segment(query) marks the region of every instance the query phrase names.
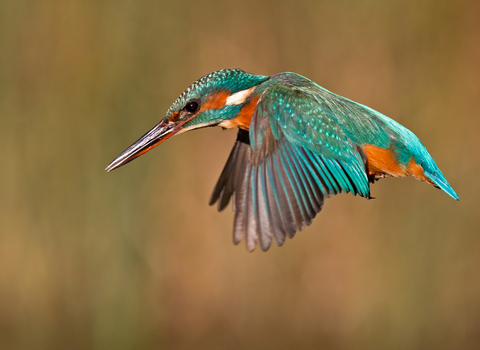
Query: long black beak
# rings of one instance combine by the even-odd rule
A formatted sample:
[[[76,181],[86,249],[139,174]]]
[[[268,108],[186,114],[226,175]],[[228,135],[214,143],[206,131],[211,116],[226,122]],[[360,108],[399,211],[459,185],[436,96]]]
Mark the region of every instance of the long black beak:
[[[165,118],[159,123],[123,152],[108,165],[105,170],[111,171],[133,160],[161,143],[175,134],[181,129],[180,125],[173,123],[169,123]]]

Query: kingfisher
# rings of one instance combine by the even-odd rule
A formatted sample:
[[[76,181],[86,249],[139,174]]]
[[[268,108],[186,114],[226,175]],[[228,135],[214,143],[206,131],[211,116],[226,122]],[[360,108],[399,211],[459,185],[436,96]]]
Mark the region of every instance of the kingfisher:
[[[344,192],[370,199],[370,184],[381,178],[410,176],[441,189],[457,201],[458,197],[420,140],[409,130],[390,118],[366,106],[331,92],[299,74],[287,72],[269,76],[251,74],[238,69],[223,69],[204,76],[192,84],[175,100],[159,123],[129,147],[107,166],[106,170],[111,171],[131,161],[175,135],[200,128],[219,126],[225,129],[238,128],[237,138],[208,204],[218,203],[218,211],[223,211],[233,196],[234,224],[233,240],[236,245],[244,238],[248,251],[253,251],[258,243],[263,251],[268,250],[273,240],[281,247],[286,239],[310,224],[323,205],[326,198]]]

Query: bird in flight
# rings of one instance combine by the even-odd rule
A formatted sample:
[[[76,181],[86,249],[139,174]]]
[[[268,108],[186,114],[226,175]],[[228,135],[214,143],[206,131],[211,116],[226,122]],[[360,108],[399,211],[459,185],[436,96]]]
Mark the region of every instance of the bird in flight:
[[[206,127],[239,128],[237,139],[210,199],[210,206],[218,202],[218,211],[223,210],[232,198],[235,215],[233,240],[236,245],[244,238],[248,251],[253,251],[258,241],[262,250],[268,250],[273,240],[281,247],[287,237],[292,238],[296,232],[309,225],[322,207],[326,198],[344,191],[370,199],[370,184],[381,178],[410,176],[439,188],[458,201],[458,196],[449,184],[421,142],[410,130],[375,110],[329,91],[303,76],[289,72],[268,76],[250,74],[238,69],[223,69],[209,74],[196,81],[177,98],[160,122],[116,158],[105,170],[111,171],[133,160],[171,137],[188,131]]]

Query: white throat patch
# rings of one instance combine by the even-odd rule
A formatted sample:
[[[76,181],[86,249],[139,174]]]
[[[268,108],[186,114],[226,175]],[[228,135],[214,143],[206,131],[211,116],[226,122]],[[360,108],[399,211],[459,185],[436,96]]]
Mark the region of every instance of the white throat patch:
[[[243,90],[235,93],[230,96],[226,99],[225,105],[236,105],[241,104],[253,93],[256,88],[256,86],[253,87],[245,90]]]

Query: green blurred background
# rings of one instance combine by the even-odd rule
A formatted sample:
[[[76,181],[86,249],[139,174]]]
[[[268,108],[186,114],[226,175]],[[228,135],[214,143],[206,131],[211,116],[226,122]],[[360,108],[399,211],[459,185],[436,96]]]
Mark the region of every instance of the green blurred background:
[[[429,0],[355,1],[112,1],[48,0],[40,2],[6,0],[0,6],[0,349],[480,349],[480,156],[480,1]],[[248,254],[243,245],[233,246],[231,237],[233,214],[230,208],[220,214],[206,203],[231,149],[237,132],[211,128],[174,138],[130,165],[108,174],[103,169],[117,155],[160,120],[171,103],[191,83],[202,75],[223,68],[236,68],[267,75],[289,70],[305,75],[326,88],[377,109],[415,131],[461,198],[458,203],[437,189],[411,179],[386,179],[372,186],[373,201],[344,194],[328,200],[323,211],[311,225],[282,247]]]

